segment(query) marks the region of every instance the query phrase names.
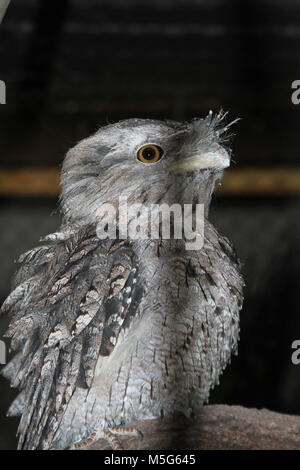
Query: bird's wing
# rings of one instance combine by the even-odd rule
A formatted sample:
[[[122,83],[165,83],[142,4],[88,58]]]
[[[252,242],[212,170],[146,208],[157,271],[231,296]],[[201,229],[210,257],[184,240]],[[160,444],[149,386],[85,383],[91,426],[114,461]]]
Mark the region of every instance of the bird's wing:
[[[49,447],[72,395],[76,387],[90,388],[93,378],[95,365],[99,355],[109,355],[117,341],[120,329],[126,325],[136,310],[141,292],[136,284],[137,259],[128,242],[113,241],[109,240],[100,242],[93,229],[70,234],[59,233],[48,237],[45,244],[21,256],[21,266],[16,276],[16,286],[3,305],[2,311],[7,311],[12,317],[6,336],[11,338],[11,348],[18,353],[3,371],[3,375],[10,379],[13,387],[20,387],[21,393],[10,408],[10,414],[22,414],[19,427],[19,448],[32,449]]]

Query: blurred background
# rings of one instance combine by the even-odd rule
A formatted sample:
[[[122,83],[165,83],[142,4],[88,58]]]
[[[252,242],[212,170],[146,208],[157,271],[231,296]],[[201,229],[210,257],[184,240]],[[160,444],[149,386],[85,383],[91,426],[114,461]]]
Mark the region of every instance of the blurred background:
[[[300,368],[291,363],[291,343],[300,337],[299,295],[300,287],[300,147],[299,143],[300,107],[291,103],[292,82],[300,78],[300,3],[296,0],[254,0],[241,2],[233,0],[61,0],[12,0],[0,28],[0,79],[6,82],[8,104],[0,106],[0,297],[1,304],[10,290],[10,280],[15,268],[13,261],[19,254],[36,245],[41,236],[56,230],[59,224],[57,205],[59,167],[67,149],[102,125],[129,117],[171,118],[179,120],[205,116],[209,110],[229,109],[229,118],[243,118],[235,127],[232,167],[226,172],[223,184],[214,196],[210,216],[217,228],[233,242],[240,256],[246,281],[245,304],[241,316],[241,337],[238,356],[234,358],[222,377],[220,386],[212,393],[211,402],[243,405],[248,407],[267,408],[280,412],[300,414]],[[6,410],[16,393],[2,377],[0,383],[0,449],[13,449],[16,445],[15,434],[18,420],[5,418]],[[0,318],[0,340],[6,325],[6,318]]]

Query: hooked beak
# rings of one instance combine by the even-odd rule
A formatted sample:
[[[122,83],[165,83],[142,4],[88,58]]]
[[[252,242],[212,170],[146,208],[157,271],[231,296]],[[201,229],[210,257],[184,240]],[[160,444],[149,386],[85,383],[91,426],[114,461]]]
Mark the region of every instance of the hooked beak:
[[[209,150],[193,154],[183,158],[176,162],[171,165],[170,169],[177,172],[185,172],[194,171],[202,169],[216,169],[221,170],[226,168],[230,166],[230,158],[228,153],[223,147],[218,144],[214,144]]]

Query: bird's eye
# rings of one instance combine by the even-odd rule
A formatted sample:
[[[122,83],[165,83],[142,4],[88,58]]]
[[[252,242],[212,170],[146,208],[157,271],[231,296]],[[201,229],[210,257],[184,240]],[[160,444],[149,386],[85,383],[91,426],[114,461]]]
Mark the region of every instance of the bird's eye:
[[[153,144],[147,144],[140,148],[137,153],[137,158],[143,163],[150,164],[148,163],[153,163],[157,162],[161,158],[163,154],[163,150],[158,146]]]

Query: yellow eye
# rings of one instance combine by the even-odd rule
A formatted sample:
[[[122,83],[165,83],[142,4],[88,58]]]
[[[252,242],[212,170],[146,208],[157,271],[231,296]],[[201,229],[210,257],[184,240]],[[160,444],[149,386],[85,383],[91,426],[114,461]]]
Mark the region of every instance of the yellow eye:
[[[161,158],[163,154],[163,150],[158,146],[153,144],[147,144],[140,148],[137,153],[137,158],[143,163],[150,164],[148,163],[153,163],[157,162]]]

